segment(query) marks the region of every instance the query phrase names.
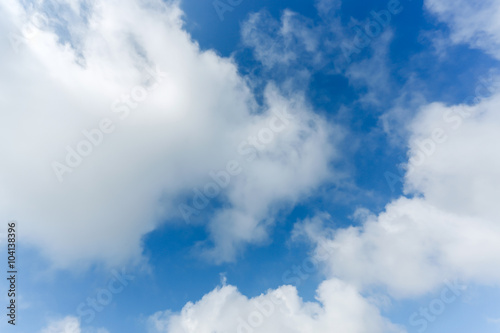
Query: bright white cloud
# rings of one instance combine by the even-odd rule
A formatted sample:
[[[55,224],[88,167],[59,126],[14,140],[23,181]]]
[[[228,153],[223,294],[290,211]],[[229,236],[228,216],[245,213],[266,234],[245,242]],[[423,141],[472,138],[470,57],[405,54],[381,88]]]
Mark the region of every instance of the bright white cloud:
[[[212,243],[203,246],[209,256],[218,261],[233,260],[246,243],[264,241],[273,222],[271,213],[283,205],[290,205],[320,183],[333,177],[327,166],[336,155],[334,144],[343,135],[315,114],[299,94],[284,96],[272,84],[267,88],[264,107],[259,109],[246,82],[231,59],[221,58],[211,51],[201,51],[182,27],[182,13],[176,4],[153,1],[72,2],[54,17],[44,1],[39,8],[25,10],[17,0],[2,2],[0,29],[4,35],[10,32],[15,50],[7,39],[2,39],[1,89],[0,98],[2,105],[0,139],[8,144],[0,147],[3,162],[0,167],[0,219],[16,218],[23,227],[23,240],[36,245],[58,266],[78,265],[99,259],[113,265],[141,255],[141,236],[154,229],[162,220],[180,216],[177,203],[184,202],[192,206],[193,188],[201,189],[212,180],[208,172],[224,170],[230,160],[237,160],[243,169],[217,199],[226,201],[225,209],[214,213],[213,219],[206,215]],[[54,172],[54,161],[65,164],[69,149],[77,149],[80,143],[82,150],[93,149],[71,173],[60,168],[61,184]],[[85,147],[83,131],[91,131],[98,146]],[[112,132],[101,136],[93,130],[100,126]]]
[[[333,279],[322,283],[318,290],[317,302],[305,302],[298,296],[295,287],[289,286],[283,286],[275,290],[270,290],[265,294],[249,299],[243,295],[233,286],[225,286],[216,289],[206,295],[196,303],[188,303],[180,313],[158,312],[149,318],[150,331],[154,333],[210,333],[214,332],[227,333],[249,333],[254,332],[269,333],[273,332],[322,333],[331,332],[358,333],[367,332],[374,333],[404,332],[381,316],[377,307],[361,296],[355,288],[339,280]]]

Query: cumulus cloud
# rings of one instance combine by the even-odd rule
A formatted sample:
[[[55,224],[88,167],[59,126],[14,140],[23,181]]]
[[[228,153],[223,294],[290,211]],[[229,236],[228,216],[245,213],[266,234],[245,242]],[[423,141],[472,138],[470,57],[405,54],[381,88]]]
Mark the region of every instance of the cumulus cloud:
[[[310,333],[337,332],[351,333],[372,332],[403,332],[404,330],[392,324],[382,316],[376,306],[367,301],[354,287],[336,279],[323,282],[319,287],[317,295],[317,302],[305,302],[298,296],[295,287],[289,286],[283,286],[256,297],[250,299],[239,293],[235,287],[229,285],[220,287],[205,295],[202,299],[195,303],[188,303],[180,313],[158,312],[151,316],[148,321],[150,332],[155,333],[167,332],[171,333],[184,332],[208,333],[217,332],[223,333],[278,332],[306,332]]]
[[[496,207],[500,192],[500,157],[492,152],[492,148],[500,139],[500,118],[497,111],[500,106],[500,94],[495,93],[473,105],[445,105],[441,103],[424,104],[408,126],[408,161],[404,183],[405,195],[389,203],[383,212],[377,215],[363,209],[357,210],[353,217],[362,223],[347,228],[333,229],[331,218],[326,214],[319,214],[296,225],[294,236],[306,235],[317,246],[315,254],[318,261],[325,262],[329,277],[318,289],[318,303],[301,301],[293,287],[284,286],[252,299],[248,299],[231,286],[224,286],[209,293],[196,303],[188,303],[180,313],[158,312],[148,320],[153,332],[273,332],[277,331],[298,332],[336,332],[390,331],[399,330],[381,317],[376,306],[368,302],[360,293],[383,290],[396,298],[412,298],[434,291],[444,283],[459,281],[491,285],[499,285],[500,271],[496,265],[500,260],[500,216]],[[256,48],[256,57],[264,59],[264,65],[271,67],[281,62],[287,64],[294,61],[294,56],[287,53],[275,58],[274,44],[247,26],[247,36]],[[451,27],[463,34],[461,41],[478,47],[478,39],[470,37],[459,28]],[[321,1],[318,6],[324,11],[337,8],[333,2]],[[247,24],[261,24],[264,16],[255,15]],[[286,40],[284,30],[274,26],[281,36],[277,43]],[[436,5],[439,10],[447,9],[446,1]],[[325,261],[324,248],[328,248],[330,254]],[[481,16],[471,13],[471,17],[481,21]],[[480,31],[485,30],[479,22],[475,27]],[[272,315],[266,316],[267,310],[272,308]],[[422,105],[423,98],[414,103]],[[495,22],[489,18],[485,22]],[[484,48],[489,52],[494,48]]]
[[[403,297],[421,295],[436,288],[446,280],[458,279],[470,282],[497,285],[500,281],[500,272],[494,264],[500,260],[500,217],[497,207],[500,194],[500,156],[491,152],[491,146],[500,141],[500,118],[497,111],[500,104],[500,94],[495,94],[474,105],[462,105],[446,106],[440,103],[433,103],[422,108],[410,126],[409,157],[405,179],[405,191],[411,198],[402,197],[388,204],[384,212],[378,215],[364,214],[362,225],[336,230],[330,230],[328,236],[320,226],[325,219],[320,217],[306,221],[298,229],[316,241],[327,242],[333,250],[328,266],[332,275],[353,283],[361,288],[380,286],[387,288],[392,296]]]
[[[240,76],[232,59],[220,57],[210,50],[203,52],[183,29],[182,13],[176,3],[157,1],[74,1],[70,3],[43,1],[24,8],[21,1],[10,0],[2,3],[0,30],[11,38],[2,40],[1,93],[2,106],[0,139],[8,144],[0,147],[2,159],[10,162],[0,165],[0,216],[3,220],[15,218],[23,225],[23,240],[35,245],[57,266],[66,267],[98,260],[115,265],[141,256],[141,237],[163,221],[184,217],[177,207],[185,202],[209,228],[211,241],[202,246],[206,254],[219,261],[233,260],[246,243],[265,241],[273,222],[273,213],[283,205],[290,205],[319,184],[333,178],[328,165],[337,155],[335,144],[342,136],[335,127],[316,115],[300,94],[282,94],[278,88],[270,84],[266,91],[264,105],[258,106],[246,78]],[[224,208],[199,212],[192,204],[197,190],[204,191],[204,185],[215,182],[209,172],[220,174],[230,163],[233,170],[241,170],[214,200],[223,203]]]
[[[296,226],[296,233],[306,235],[315,242],[328,245],[333,250],[327,265],[329,274],[354,284],[363,291],[377,286],[384,288],[394,297],[409,297],[418,296],[434,290],[446,280],[453,280],[492,285],[498,285],[500,281],[500,272],[494,264],[500,260],[500,216],[496,207],[500,193],[500,157],[491,150],[500,139],[500,118],[497,111],[500,106],[500,95],[497,88],[497,79],[492,78],[487,82],[479,82],[482,86],[475,91],[477,98],[464,104],[448,106],[437,102],[421,106],[407,127],[408,135],[408,161],[404,178],[404,190],[407,197],[402,197],[388,204],[379,216],[360,209],[355,215],[361,220],[361,225],[335,230],[324,226],[328,219],[324,215],[309,219]],[[490,1],[479,4],[436,1],[426,1],[427,8],[449,24],[454,42],[468,43],[473,47],[480,48],[496,57],[500,54],[497,43],[499,32],[497,28],[498,5]],[[489,90],[485,95],[477,90]]]
[[[500,60],[500,2],[493,0],[489,0],[477,2],[473,2],[465,0],[452,1],[448,0],[425,0],[425,8],[437,16],[439,20],[449,25],[451,32],[451,42],[456,43],[464,43],[468,44],[472,47],[485,51],[494,57]]]

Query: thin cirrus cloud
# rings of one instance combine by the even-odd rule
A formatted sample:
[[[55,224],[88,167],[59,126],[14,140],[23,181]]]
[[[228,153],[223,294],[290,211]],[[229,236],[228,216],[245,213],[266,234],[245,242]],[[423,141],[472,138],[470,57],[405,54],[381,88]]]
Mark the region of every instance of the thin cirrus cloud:
[[[51,3],[58,11],[54,14],[44,6],[27,9],[18,0],[2,3],[2,31],[15,37],[2,41],[1,90],[3,109],[16,111],[2,114],[1,141],[10,143],[0,148],[5,162],[0,168],[3,204],[0,208],[2,218],[17,219],[24,229],[23,240],[35,245],[57,268],[98,261],[113,265],[141,258],[141,238],[165,220],[183,217],[174,201],[192,205],[193,189],[200,188],[212,180],[208,173],[223,170],[229,161],[237,160],[243,170],[216,199],[228,204],[206,217],[211,239],[200,247],[205,255],[218,262],[234,260],[245,244],[265,241],[274,221],[272,212],[284,205],[291,205],[316,186],[335,177],[328,166],[338,155],[335,145],[342,137],[341,129],[316,115],[299,94],[287,95],[270,83],[266,89],[263,107],[258,107],[245,79],[240,75],[232,59],[220,57],[211,51],[202,51],[183,29],[182,14],[177,4],[152,1],[146,4],[134,1]],[[257,148],[252,148],[247,138],[259,135],[277,115],[287,114],[285,128]],[[26,25],[33,17],[37,18],[35,27],[23,35]],[[78,149],[88,155],[80,158],[73,156]],[[94,145],[81,143],[93,135]]]
[[[391,24],[405,9],[406,3],[395,0],[386,2],[385,7],[379,5],[361,20],[351,18],[349,22],[342,21],[341,1],[318,1],[314,4],[321,19],[317,22],[291,10],[284,10],[279,20],[274,18],[264,9],[249,15],[242,25],[241,34],[244,45],[252,50],[254,58],[260,62],[266,70],[275,71],[284,70],[288,79],[292,73],[306,77],[316,72],[326,72],[340,74],[349,80],[350,85],[358,89],[368,91],[356,102],[370,106],[379,106],[386,101],[393,85],[388,64],[389,47],[394,37]],[[361,56],[362,53],[369,53],[368,57]]]

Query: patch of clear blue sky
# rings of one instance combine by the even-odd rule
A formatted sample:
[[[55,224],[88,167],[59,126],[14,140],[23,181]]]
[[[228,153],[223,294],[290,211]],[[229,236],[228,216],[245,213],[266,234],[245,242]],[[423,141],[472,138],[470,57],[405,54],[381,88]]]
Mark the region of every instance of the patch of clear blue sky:
[[[392,193],[383,175],[387,171],[398,174],[398,165],[406,153],[404,147],[390,147],[386,135],[378,128],[378,116],[393,105],[409,75],[414,74],[418,79],[424,95],[429,101],[460,102],[473,93],[479,76],[484,76],[495,62],[483,53],[460,46],[451,47],[446,57],[441,60],[432,52],[430,42],[418,38],[422,32],[440,30],[446,33],[446,28],[422,11],[422,1],[402,1],[406,9],[390,22],[395,35],[387,58],[392,85],[381,106],[363,106],[356,103],[363,89],[354,89],[343,76],[321,71],[314,73],[307,89],[309,99],[316,109],[330,119],[336,119],[340,105],[347,105],[352,116],[340,122],[350,130],[352,139],[359,141],[359,148],[353,149],[348,141],[344,146],[345,160],[343,167],[352,171],[353,182],[360,189],[358,193],[342,192],[332,185],[326,184],[318,190],[316,195],[277,216],[277,223],[271,234],[272,243],[249,247],[236,263],[217,266],[205,262],[194,255],[192,249],[197,242],[206,240],[207,234],[203,225],[166,224],[144,238],[145,253],[150,259],[152,274],[134,272],[136,279],[122,293],[115,296],[114,302],[97,315],[91,325],[108,327],[111,332],[141,332],[146,317],[159,310],[178,310],[189,301],[196,301],[220,283],[220,273],[225,273],[230,284],[235,284],[246,296],[254,296],[283,284],[283,273],[306,258],[310,249],[303,243],[289,244],[290,233],[294,223],[319,211],[328,211],[338,227],[352,223],[349,217],[357,207],[366,207],[376,212],[380,211],[387,202],[401,194],[400,186]],[[312,2],[300,0],[284,1],[245,0],[231,12],[226,12],[224,21],[220,21],[211,1],[183,0],[182,7],[185,11],[186,28],[203,49],[215,49],[224,57],[236,52],[236,60],[243,71],[258,65],[243,48],[240,37],[240,26],[250,13],[265,9],[277,20],[286,7],[320,23]],[[75,315],[78,304],[95,295],[97,289],[105,287],[110,277],[107,270],[95,267],[81,276],[61,271],[47,280],[37,274],[37,265],[26,266],[23,291],[31,297],[32,307],[23,311],[26,316],[23,322],[39,322],[48,315]],[[352,17],[362,20],[369,16],[370,11],[384,9],[388,1],[375,1],[368,3],[359,0],[345,2],[342,7],[342,18],[345,23]],[[399,302],[389,314],[404,325],[413,308],[422,302]],[[322,274],[318,271],[298,287],[301,296],[311,301]],[[21,254],[29,264],[37,262],[40,257],[33,251],[24,250]],[[487,309],[495,300],[489,300],[478,309]],[[369,56],[369,52],[363,52],[355,62]],[[262,73],[272,80],[273,72]],[[448,319],[448,324],[453,325],[453,319]],[[28,327],[25,332],[35,331]],[[361,195],[369,191],[372,195]]]

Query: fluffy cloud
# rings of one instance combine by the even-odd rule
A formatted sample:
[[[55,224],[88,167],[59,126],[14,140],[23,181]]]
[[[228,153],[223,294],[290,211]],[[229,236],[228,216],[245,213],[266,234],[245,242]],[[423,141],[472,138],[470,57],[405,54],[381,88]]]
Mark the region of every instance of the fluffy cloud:
[[[500,284],[500,272],[495,265],[500,259],[500,215],[497,208],[500,191],[500,156],[492,152],[492,148],[500,139],[500,117],[497,111],[500,106],[500,99],[495,79],[479,83],[486,86],[476,89],[477,98],[471,103],[448,106],[441,103],[432,103],[422,107],[407,128],[409,135],[407,171],[404,178],[404,189],[408,197],[402,197],[388,204],[383,212],[377,215],[359,209],[356,215],[362,221],[361,225],[337,230],[325,229],[324,225],[327,218],[319,215],[296,226],[296,233],[306,235],[315,242],[329,246],[332,251],[327,267],[331,275],[345,280],[364,290],[374,287],[383,287],[394,297],[409,297],[421,295],[435,289],[446,280],[455,280],[492,285]],[[467,43],[499,57],[498,42],[500,35],[498,28],[498,4],[490,1],[479,4],[428,0],[426,4],[428,9],[450,25],[453,42]],[[491,95],[486,97],[478,89],[488,90]]]
[[[240,76],[232,59],[222,58],[211,51],[202,51],[182,27],[182,13],[176,4],[159,1],[74,1],[70,3],[44,1],[25,9],[20,1],[10,0],[0,6],[0,30],[10,38],[1,40],[0,97],[2,104],[0,139],[10,144],[1,146],[0,153],[5,162],[0,165],[0,216],[1,220],[16,219],[23,227],[23,240],[35,245],[57,266],[64,267],[100,260],[113,264],[140,257],[142,236],[155,228],[161,221],[182,217],[177,205],[185,203],[207,223],[212,241],[202,246],[206,254],[218,261],[233,260],[246,243],[264,241],[273,222],[273,213],[283,205],[290,205],[323,181],[333,179],[328,166],[337,153],[333,144],[342,137],[336,128],[314,114],[300,94],[284,95],[272,84],[266,89],[264,106],[258,106],[245,78]],[[225,204],[220,210],[208,208],[202,214],[193,207],[196,190],[204,191],[214,183],[210,171],[220,174],[229,165],[234,170],[241,170],[214,200]],[[88,156],[76,157],[74,150]]]
[[[405,180],[405,190],[412,198],[403,197],[387,205],[385,211],[379,215],[362,214],[363,225],[337,230],[329,230],[329,237],[321,227],[324,217],[306,221],[296,230],[308,235],[311,239],[328,243],[332,250],[328,266],[332,275],[349,281],[361,288],[376,286],[386,287],[393,296],[403,297],[420,295],[436,288],[446,280],[458,279],[471,282],[498,285],[500,281],[500,271],[495,263],[500,262],[500,215],[497,208],[500,191],[500,156],[491,152],[491,146],[500,141],[500,117],[497,111],[500,106],[500,94],[496,94],[473,106],[467,105],[446,106],[440,103],[433,103],[423,108],[410,126],[409,160]]]
[[[500,3],[495,0],[490,0],[475,2],[464,0],[453,1],[449,0],[425,0],[425,7],[442,21],[449,25],[451,30],[451,41],[454,43],[466,43],[475,48],[481,49],[487,52],[495,58],[500,59]]]
[[[318,302],[305,302],[300,299],[295,288],[291,286],[283,286],[275,290],[270,290],[265,294],[250,299],[240,294],[234,286],[225,286],[216,289],[206,295],[196,303],[188,303],[180,313],[159,312],[149,317],[149,324],[151,332],[158,333],[167,332],[171,333],[184,332],[208,333],[217,332],[223,333],[280,332],[316,332],[320,333],[329,332],[359,333],[364,332],[404,332],[400,328],[392,324],[381,316],[376,306],[370,303],[358,293],[355,288],[339,280],[333,279],[322,283],[318,290],[317,298]]]
[[[446,106],[438,102],[423,106],[409,126],[408,163],[404,180],[407,197],[402,197],[388,204],[378,216],[360,208],[354,216],[361,221],[361,225],[337,230],[326,227],[331,218],[323,213],[296,225],[295,236],[306,235],[317,245],[316,254],[318,261],[323,261],[325,247],[330,252],[325,265],[331,278],[325,281],[318,290],[319,304],[300,301],[293,287],[284,286],[250,300],[238,293],[234,287],[225,286],[206,295],[198,302],[187,304],[179,315],[161,311],[149,319],[154,332],[251,332],[255,331],[320,332],[329,331],[356,332],[381,330],[386,332],[397,329],[380,318],[376,307],[365,300],[358,292],[380,288],[395,297],[415,297],[435,290],[447,280],[454,280],[495,285],[500,282],[500,269],[495,267],[500,260],[500,228],[497,201],[500,196],[500,160],[497,154],[491,154],[491,146],[500,141],[500,118],[497,111],[500,104],[500,94],[495,94],[473,106],[465,105]],[[251,28],[265,22],[265,14],[251,16],[244,32],[248,43],[255,47],[256,57],[264,59],[264,65],[271,67],[281,62],[286,65],[295,59],[293,54],[276,55],[273,43]],[[285,42],[292,34],[284,28],[292,16],[285,13],[280,30],[274,25],[279,42]],[[288,316],[277,310],[267,318],[264,304],[272,304],[274,309],[288,309]],[[255,326],[246,326],[249,318],[254,321]],[[361,314],[367,308],[372,315]],[[358,326],[349,326],[353,323],[363,323]],[[285,301],[275,302],[280,297]]]

